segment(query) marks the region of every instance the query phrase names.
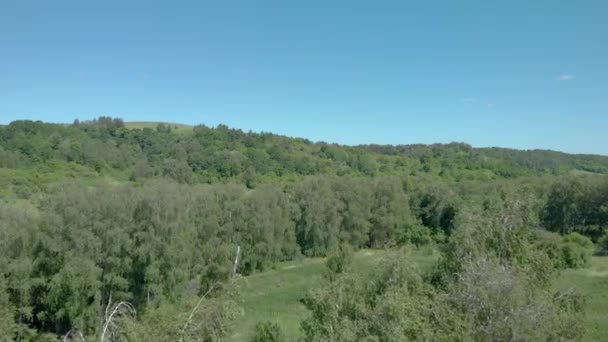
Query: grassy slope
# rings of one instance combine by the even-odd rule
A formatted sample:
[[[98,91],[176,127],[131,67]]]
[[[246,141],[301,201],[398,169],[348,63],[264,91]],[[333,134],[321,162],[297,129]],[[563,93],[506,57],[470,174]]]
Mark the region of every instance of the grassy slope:
[[[232,341],[247,341],[257,322],[267,320],[275,322],[280,325],[290,341],[296,340],[299,335],[300,322],[308,313],[300,301],[308,291],[323,284],[324,259],[316,258],[278,264],[275,269],[243,278],[240,281],[244,314],[235,325],[233,335],[227,340]],[[554,285],[559,289],[578,288],[587,296],[587,315],[586,320],[587,332],[585,340],[592,341],[604,340],[608,333],[608,257],[593,257],[590,269],[566,270]],[[390,255],[391,252],[375,250],[364,250],[356,253],[353,262],[353,270],[364,273],[369,272],[374,266]],[[437,256],[426,251],[413,251],[409,255],[412,261],[422,268],[430,267]]]
[[[160,122],[125,122],[125,127],[131,129],[141,129],[145,128],[156,129],[156,128]],[[188,125],[184,124],[172,123],[165,123],[166,125],[170,125],[174,130],[175,132],[180,133],[187,133],[192,132],[193,126]]]

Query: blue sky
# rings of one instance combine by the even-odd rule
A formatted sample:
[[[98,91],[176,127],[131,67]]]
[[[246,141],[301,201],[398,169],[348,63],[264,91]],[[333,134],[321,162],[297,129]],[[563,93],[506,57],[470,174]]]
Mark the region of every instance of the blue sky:
[[[23,118],[63,123],[105,115],[121,117],[128,121],[162,121],[214,125],[221,123],[246,130],[265,131],[345,144],[378,143],[400,144],[463,141],[476,146],[501,146],[519,148],[537,148],[608,155],[608,34],[608,2],[604,1],[274,1],[51,1],[5,0],[0,2],[0,124]]]

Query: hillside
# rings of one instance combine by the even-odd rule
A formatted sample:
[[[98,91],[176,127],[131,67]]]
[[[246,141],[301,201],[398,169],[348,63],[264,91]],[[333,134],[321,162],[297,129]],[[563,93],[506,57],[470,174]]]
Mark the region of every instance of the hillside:
[[[216,127],[145,123],[124,123],[121,119],[104,117],[65,125],[20,120],[0,127],[0,338],[51,342],[77,332],[90,339],[121,341],[209,340],[272,340],[269,336],[303,337],[307,341],[350,341],[365,337],[387,341],[418,340],[530,340],[583,339],[586,325],[592,338],[607,331],[602,307],[584,301],[585,296],[602,302],[605,261],[601,255],[608,255],[608,157],[566,154],[561,152],[474,148],[464,143],[387,146],[344,146],[266,133],[248,133],[221,125]],[[565,289],[580,279],[582,291]],[[114,322],[107,314],[119,310]],[[111,338],[104,335],[110,325]]]

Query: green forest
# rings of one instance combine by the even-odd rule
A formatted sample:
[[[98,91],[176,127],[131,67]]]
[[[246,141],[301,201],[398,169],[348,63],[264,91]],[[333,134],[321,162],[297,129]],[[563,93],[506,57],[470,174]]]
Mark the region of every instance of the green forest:
[[[227,127],[190,126],[165,123],[130,123],[110,116],[66,124],[18,120],[0,127],[0,341],[512,341],[582,341],[608,335],[608,179],[608,156],[569,154],[554,151],[472,147],[466,143],[346,146],[262,132],[247,132]],[[296,282],[286,272],[296,272],[312,265],[322,265],[297,281],[311,279],[310,284],[293,291],[294,302],[287,305],[287,289]],[[256,294],[274,289],[272,314],[261,313],[270,299],[258,305],[249,305]],[[580,287],[572,276],[593,270],[592,285]],[[386,256],[367,262],[362,261],[366,254]],[[289,322],[285,321],[295,310],[300,313]]]

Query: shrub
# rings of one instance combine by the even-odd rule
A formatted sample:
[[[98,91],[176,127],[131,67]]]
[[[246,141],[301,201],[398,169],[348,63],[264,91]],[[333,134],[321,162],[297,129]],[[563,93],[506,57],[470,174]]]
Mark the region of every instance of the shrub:
[[[255,331],[253,336],[250,341],[253,342],[280,342],[287,341],[281,329],[276,323],[266,321],[264,322],[259,322],[255,327]]]
[[[429,304],[430,286],[424,282],[418,271],[403,258],[393,258],[393,260],[381,263],[370,277],[361,277],[348,273],[323,287],[310,292],[304,300],[305,306],[311,311],[311,315],[303,321],[301,325],[305,341],[384,341],[429,340],[432,332],[424,313]]]
[[[577,233],[572,233],[562,237],[561,254],[562,263],[565,268],[581,268],[587,266],[593,251],[593,244],[589,238]]]
[[[326,262],[326,266],[329,272],[328,276],[331,280],[337,275],[346,272],[352,262],[353,256],[353,250],[351,246],[344,243],[339,245],[339,247],[329,255]]]
[[[444,312],[438,323],[441,328],[439,335],[453,340],[455,331],[459,332],[461,339],[475,341],[536,341],[579,340],[584,332],[580,315],[583,309],[582,297],[573,292],[552,294],[549,290],[537,286],[535,281],[530,276],[511,266],[503,265],[497,260],[481,258],[477,260],[465,263],[463,271],[458,275],[458,280],[451,285],[445,295],[440,295],[434,310]],[[453,326],[456,321],[460,326]]]
[[[608,255],[608,230],[598,241],[596,253],[603,256]]]

